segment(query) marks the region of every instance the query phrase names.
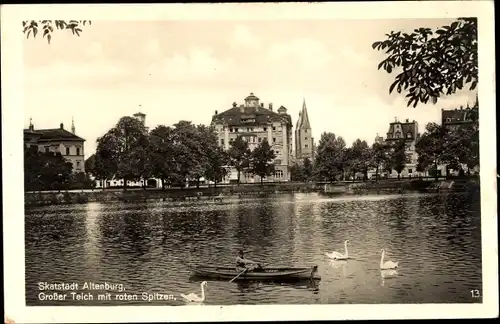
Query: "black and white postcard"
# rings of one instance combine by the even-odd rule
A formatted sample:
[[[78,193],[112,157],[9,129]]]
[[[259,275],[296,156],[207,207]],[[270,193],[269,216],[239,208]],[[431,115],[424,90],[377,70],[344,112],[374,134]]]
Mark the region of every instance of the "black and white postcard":
[[[2,5],[2,100],[4,291],[6,323],[179,322],[192,321],[480,318],[498,316],[494,15],[492,1],[400,2],[151,4],[135,5]]]

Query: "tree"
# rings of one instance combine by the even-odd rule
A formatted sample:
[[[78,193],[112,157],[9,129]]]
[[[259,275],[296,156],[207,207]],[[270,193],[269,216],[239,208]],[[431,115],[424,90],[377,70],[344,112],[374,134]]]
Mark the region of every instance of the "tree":
[[[150,132],[150,143],[151,147],[150,156],[150,163],[152,175],[160,179],[162,184],[162,190],[164,190],[166,183],[172,184],[179,176],[177,173],[177,167],[175,159],[176,155],[176,151],[173,140],[173,129],[163,125],[159,125]]]
[[[357,172],[362,172],[365,178],[367,177],[367,172],[370,165],[371,159],[370,155],[371,153],[367,144],[366,141],[362,141],[358,138],[353,144],[351,150],[349,150],[349,158],[348,160],[350,169],[353,175],[353,182]]]
[[[205,171],[205,178],[214,182],[215,188],[219,182],[220,182],[228,175],[229,171],[227,167],[229,164],[229,157],[226,151],[222,147],[218,146],[208,155],[208,165]]]
[[[427,123],[425,132],[424,132],[416,145],[416,152],[418,155],[417,171],[421,172],[427,170],[431,166],[433,166],[434,173],[437,181],[437,166],[442,163],[446,163],[447,137],[447,129],[444,127],[435,123]]]
[[[230,143],[230,147],[228,152],[230,159],[230,163],[237,171],[237,182],[239,186],[240,181],[241,171],[242,171],[249,167],[250,163],[251,153],[248,144],[240,135],[234,141]]]
[[[176,173],[179,177],[177,181],[182,182],[195,179],[197,180],[203,175],[207,160],[203,146],[202,136],[199,129],[189,121],[180,121],[174,125],[173,136],[173,142],[175,153]]]
[[[313,175],[313,165],[310,159],[309,158],[305,158],[303,162],[302,168],[303,180],[307,182],[308,181],[310,181]]]
[[[290,166],[290,170],[291,180],[294,181],[304,181],[305,177],[303,172],[303,168],[300,164],[295,162]]]
[[[406,149],[406,143],[404,139],[402,139],[392,144],[393,145],[392,156],[391,155],[392,167],[398,174],[398,179],[400,179],[400,175],[401,173],[404,169],[407,162],[407,159],[405,151]]]
[[[84,165],[86,173],[88,173],[93,174],[94,172],[96,160],[96,155],[94,154],[93,153],[90,157],[85,160]]]
[[[463,124],[451,129],[447,129],[444,140],[447,145],[443,148],[442,157],[442,161],[447,164],[447,167],[456,170],[463,171],[462,165],[467,165],[467,171],[470,175],[470,170],[479,165],[479,131],[477,123],[469,123],[467,124]]]
[[[400,93],[404,90],[408,90],[407,98],[408,98],[407,106],[413,104],[414,108],[420,103],[426,103],[430,100],[435,104],[440,96],[453,94],[459,89],[463,89],[465,85],[470,83],[469,90],[473,90],[477,87],[478,79],[477,18],[461,18],[449,25],[443,26],[433,32],[430,28],[416,28],[412,34],[391,31],[386,40],[374,42],[372,48],[378,50],[384,50],[388,57],[379,63],[378,69],[382,68],[389,73],[398,70],[395,80],[389,87],[389,94],[395,89]]]
[[[39,152],[38,147],[34,146],[29,147],[25,146],[24,155],[25,186],[27,190],[37,189],[41,190],[44,189],[54,190],[55,189],[60,190],[71,182],[72,178],[72,171],[73,167],[72,163],[67,161],[59,152]]]
[[[317,148],[316,156],[314,162],[314,172],[317,178],[330,181],[331,182],[335,181],[339,175],[343,175],[345,168],[346,145],[342,137],[336,137],[334,133],[330,133],[324,132],[322,135]]]
[[[200,166],[201,166],[200,171],[196,178],[197,180],[197,187],[199,187],[199,178],[206,176],[207,171],[210,167],[211,171],[216,171],[215,173],[211,173],[211,175],[216,175],[216,180],[220,181],[223,179],[218,177],[224,172],[222,169],[215,170],[211,167],[217,166],[218,162],[223,163],[225,158],[221,155],[216,157],[216,160],[212,159],[214,152],[220,148],[218,144],[218,137],[213,127],[208,127],[204,125],[198,125],[197,128],[198,136],[198,140],[201,145],[201,154],[199,158]]]
[[[145,176],[146,170],[148,166],[148,158],[146,153],[148,145],[147,132],[143,123],[135,118],[126,116],[120,119],[114,128],[110,129],[104,136],[97,139],[96,160],[95,166],[96,172],[96,177],[103,179],[108,179],[113,177],[124,180],[124,188],[126,191],[127,181],[137,180]]]
[[[376,170],[376,180],[378,180],[380,167],[383,166],[390,165],[390,161],[389,146],[384,142],[382,143],[375,143],[372,145],[372,149],[371,164]]]
[[[39,31],[43,31],[42,37],[46,37],[49,44],[51,40],[54,29],[59,30],[69,30],[74,34],[79,36],[82,31],[81,27],[86,25],[86,24],[90,25],[92,21],[82,20],[72,20],[68,21],[60,20],[28,20],[23,22],[23,31],[26,35],[28,39],[32,35],[34,39]]]
[[[250,171],[260,177],[261,186],[264,178],[270,175],[274,174],[275,169],[273,161],[276,157],[274,150],[271,147],[266,139],[265,139],[252,151],[251,156]]]

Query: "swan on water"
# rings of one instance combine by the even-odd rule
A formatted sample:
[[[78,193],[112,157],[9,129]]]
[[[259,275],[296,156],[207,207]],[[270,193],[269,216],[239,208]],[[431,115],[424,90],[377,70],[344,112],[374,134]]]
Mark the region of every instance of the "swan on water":
[[[385,249],[382,249],[381,252],[380,269],[393,269],[398,268],[398,264],[399,262],[388,261],[384,262]]]
[[[346,240],[344,244],[345,246],[345,252],[344,254],[335,251],[331,253],[324,253],[330,258],[336,260],[345,260],[349,258],[348,256],[348,252],[347,245],[349,242],[349,240]]]
[[[201,297],[195,294],[196,293],[191,293],[187,295],[181,294],[179,295],[187,301],[190,302],[203,302],[205,299],[205,292],[204,288],[207,284],[206,280],[201,283]]]

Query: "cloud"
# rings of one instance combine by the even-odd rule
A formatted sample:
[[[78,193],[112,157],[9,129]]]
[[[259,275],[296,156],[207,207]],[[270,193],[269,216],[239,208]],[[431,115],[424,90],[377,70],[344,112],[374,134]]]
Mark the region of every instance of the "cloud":
[[[98,58],[102,57],[103,51],[102,44],[98,42],[92,42],[90,46],[88,46],[85,50],[85,54],[93,58]]]
[[[291,59],[295,58],[297,60],[304,66],[312,68],[315,67],[321,67],[329,63],[332,59],[333,55],[329,53],[322,43],[314,40],[302,38],[303,39],[296,39],[287,43],[280,43],[271,45],[268,51],[268,58],[272,61],[279,61],[287,58]]]
[[[24,69],[25,73],[25,82],[34,84],[61,83],[85,81],[99,82],[104,79],[124,77],[131,74],[132,70],[124,66],[101,60],[100,61],[96,61],[81,63],[70,63],[61,61],[57,61],[52,64],[34,68],[35,67],[28,67]]]
[[[146,55],[153,56],[158,56],[162,54],[162,50],[159,41],[156,39],[152,39],[147,42],[144,47],[143,50]]]
[[[232,48],[237,49],[242,47],[245,49],[255,49],[260,48],[260,41],[251,31],[249,27],[245,25],[239,24],[234,29],[232,35],[230,39]]]
[[[182,54],[176,53],[172,56],[157,62],[152,63],[149,67],[150,73],[157,71],[161,71],[161,77],[165,77],[167,79],[179,81],[194,80],[199,78],[204,79],[209,79],[217,76],[227,71],[233,63],[231,59],[221,60],[215,57],[210,49],[197,47],[193,47],[187,54]]]

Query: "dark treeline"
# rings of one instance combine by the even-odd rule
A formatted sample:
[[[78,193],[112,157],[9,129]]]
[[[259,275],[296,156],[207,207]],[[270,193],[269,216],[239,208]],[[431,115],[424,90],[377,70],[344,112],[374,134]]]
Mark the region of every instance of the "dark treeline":
[[[230,143],[229,151],[219,146],[217,134],[213,128],[202,125],[195,125],[188,121],[180,121],[171,127],[160,125],[150,131],[146,129],[142,122],[132,117],[122,117],[114,127],[97,140],[96,154],[89,158],[87,171],[100,180],[111,179],[123,179],[126,187],[127,181],[135,181],[153,178],[160,179],[163,189],[167,186],[175,186],[184,187],[187,181],[195,181],[199,187],[201,177],[213,182],[215,186],[219,183],[228,175],[230,167],[234,167],[238,172],[238,184],[242,170],[260,176],[261,180],[274,173],[273,161],[275,157],[274,152],[267,141],[263,141],[251,152],[249,145],[242,137],[238,137]]]
[[[53,190],[91,188],[95,186],[95,181],[90,179],[90,174],[98,180],[123,179],[126,189],[127,181],[138,181],[142,179],[160,179],[162,187],[184,187],[187,181],[194,181],[199,185],[201,177],[212,182],[215,186],[227,176],[231,167],[237,171],[239,185],[241,172],[248,172],[258,176],[261,182],[267,177],[274,174],[274,164],[275,154],[268,142],[264,140],[255,149],[251,150],[248,143],[240,136],[231,142],[227,151],[219,145],[217,135],[213,128],[202,125],[194,125],[188,121],[180,121],[171,127],[160,125],[148,132],[142,122],[132,117],[122,117],[114,127],[97,139],[97,152],[85,161],[85,173],[73,173],[72,164],[66,161],[60,153],[48,152],[39,152],[36,146],[29,147],[25,145],[24,154],[25,190]],[[292,165],[290,169],[292,181],[333,181],[366,178],[369,170],[374,170],[376,179],[382,173],[395,171],[400,174],[408,161],[406,153],[407,145],[404,139],[391,143],[375,143],[370,147],[365,141],[357,140],[348,148],[343,138],[332,133],[325,132],[321,135],[313,163],[308,159]],[[417,171],[421,172],[426,171],[437,176],[437,166],[443,164],[447,165],[447,170],[458,170],[461,174],[468,173],[474,168],[479,166],[479,134],[478,123],[464,124],[457,128],[448,128],[429,122],[424,133],[418,140],[416,146],[418,157]],[[143,181],[143,186],[147,187],[148,181]],[[465,165],[467,170],[461,168]]]
[[[409,159],[406,140],[402,139],[391,142],[374,143],[370,148],[366,141],[356,140],[351,147],[347,147],[345,139],[332,133],[326,132],[321,135],[313,164],[309,159],[305,159],[303,163],[291,165],[292,181],[329,181],[367,179],[368,170],[374,170],[376,179],[384,172],[391,173],[393,169],[399,177]],[[447,165],[446,171],[455,170],[462,174],[470,174],[470,170],[479,166],[479,130],[478,123],[474,122],[461,125],[455,128],[446,127],[430,122],[426,127],[426,131],[417,140],[415,150],[418,155],[418,162],[416,171],[421,172],[427,171],[437,177],[437,171],[438,165]]]

